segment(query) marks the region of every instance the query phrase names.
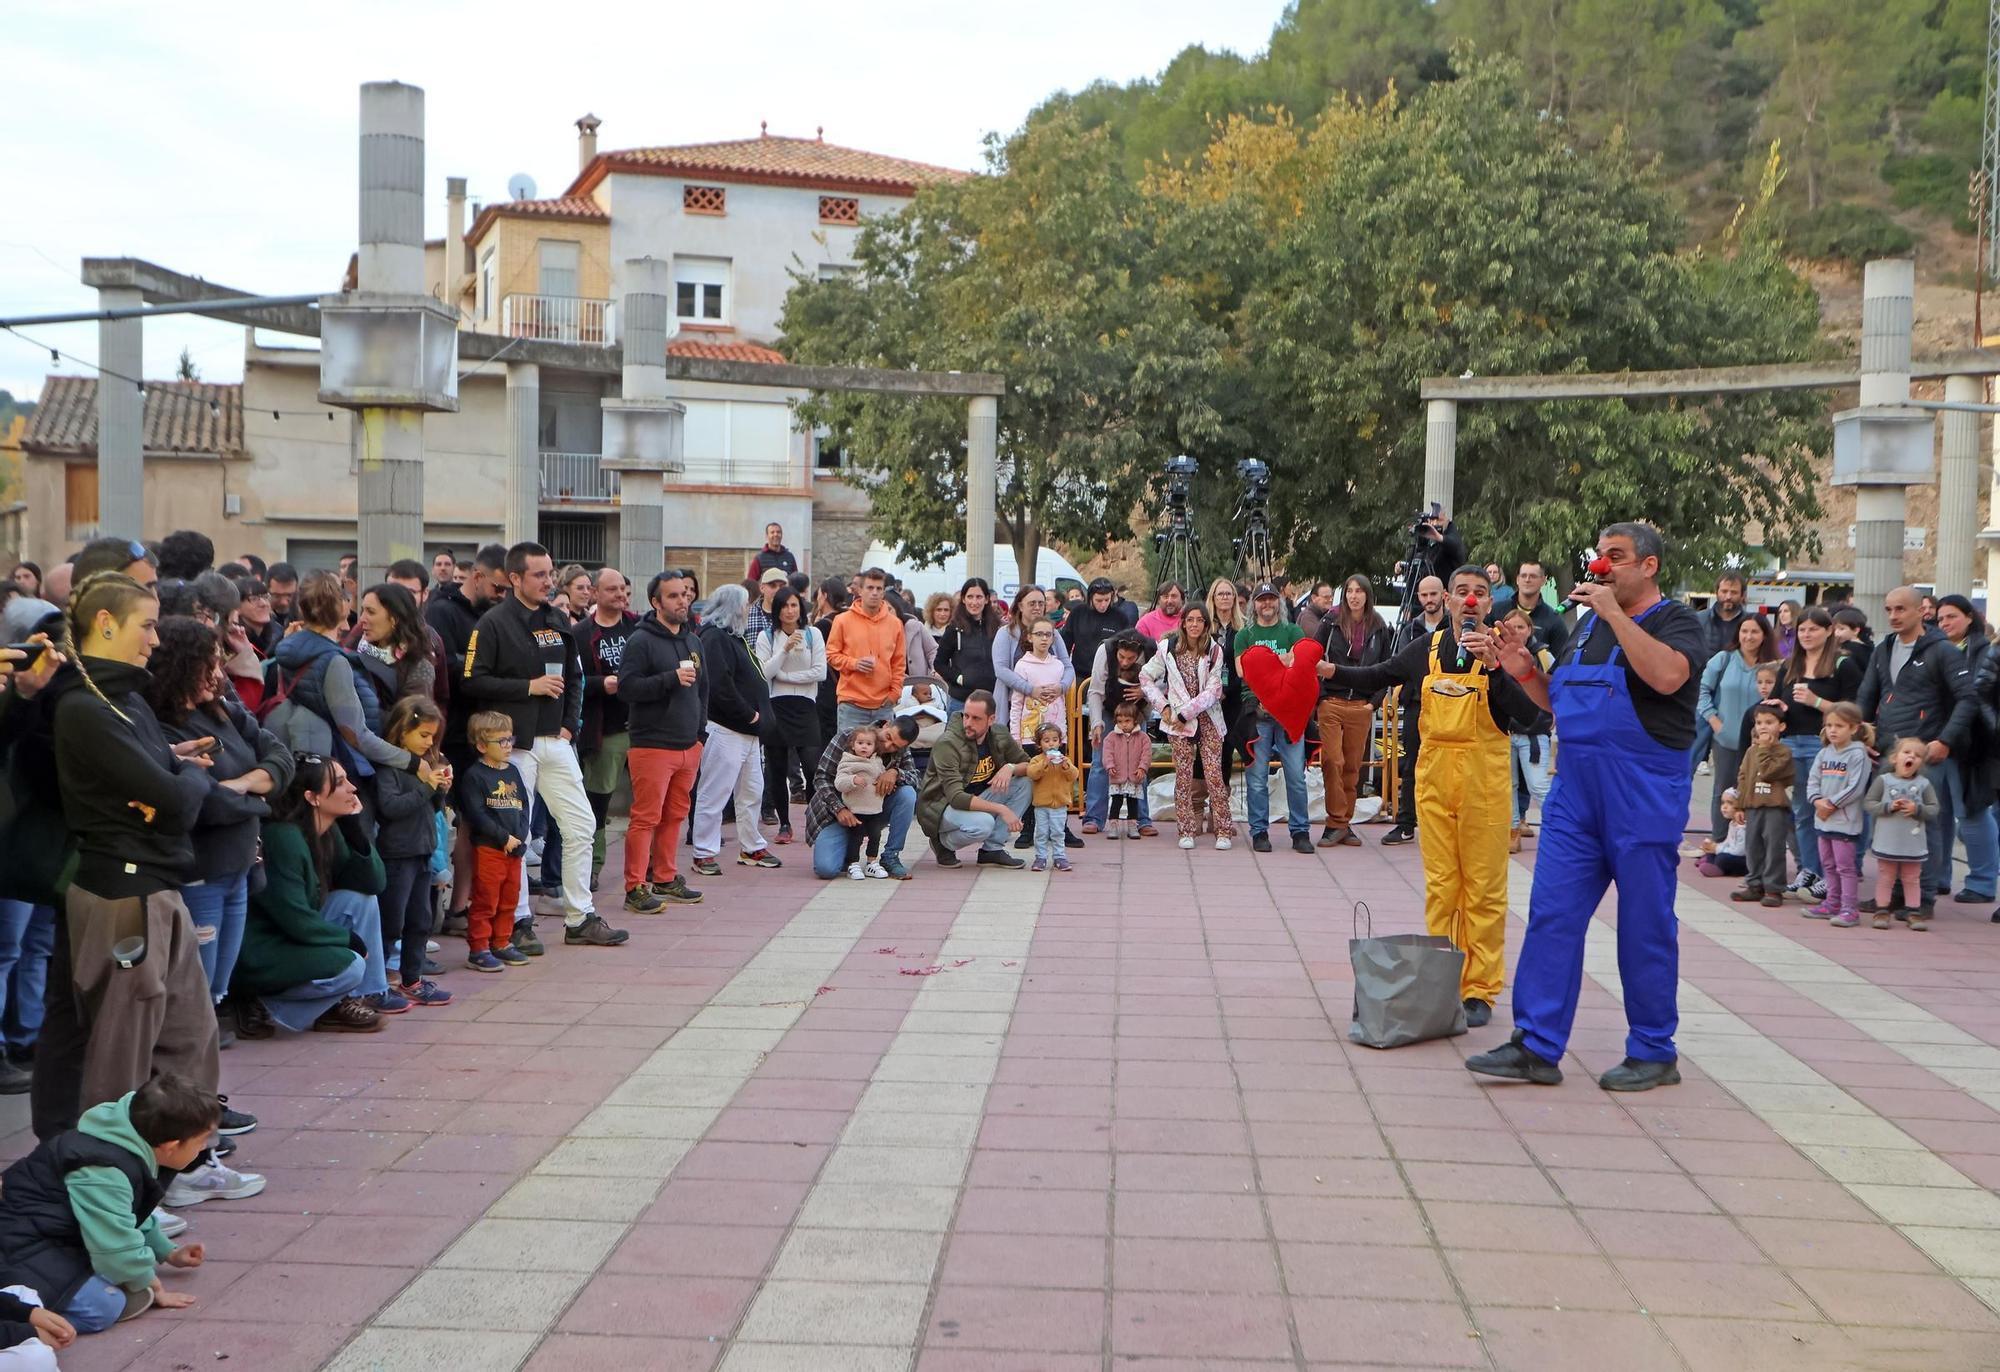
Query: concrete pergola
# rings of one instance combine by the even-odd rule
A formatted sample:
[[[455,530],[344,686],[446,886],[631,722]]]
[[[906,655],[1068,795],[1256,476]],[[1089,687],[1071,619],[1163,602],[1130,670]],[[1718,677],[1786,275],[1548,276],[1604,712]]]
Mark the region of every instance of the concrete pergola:
[[[1999,408],[1984,403],[1984,378],[2000,374],[2000,349],[1966,349],[1927,359],[1912,359],[1910,344],[1914,265],[1906,261],[1868,263],[1861,363],[1814,362],[1637,372],[1427,378],[1419,384],[1427,415],[1423,500],[1453,509],[1459,405],[1505,402],[1530,403],[1575,399],[1715,395],[1780,390],[1862,388],[1860,416],[1916,410],[1944,412],[1943,439],[1938,463],[1939,511],[1936,584],[1942,589],[1970,588],[1974,544],[1989,544],[1989,588],[2000,583],[1993,564],[2000,559],[2000,529],[1977,529],[1978,414]],[[1879,480],[1857,486],[1855,603],[1880,623],[1883,595],[1901,583],[1906,483]],[[1912,402],[1908,395],[1911,380],[1939,380],[1946,381],[1945,402]],[[1995,472],[1994,491],[2000,498],[2000,472]]]

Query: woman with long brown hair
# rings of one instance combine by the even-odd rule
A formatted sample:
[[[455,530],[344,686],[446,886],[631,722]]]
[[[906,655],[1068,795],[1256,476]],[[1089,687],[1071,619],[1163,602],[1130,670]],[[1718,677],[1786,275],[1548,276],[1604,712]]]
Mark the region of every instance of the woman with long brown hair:
[[[1141,675],[1142,688],[1159,715],[1161,729],[1168,735],[1175,765],[1175,796],[1180,848],[1192,850],[1203,819],[1202,806],[1194,797],[1197,761],[1206,790],[1206,807],[1219,850],[1231,849],[1235,828],[1231,815],[1228,785],[1222,774],[1222,751],[1225,729],[1220,703],[1224,682],[1224,663],[1229,654],[1213,631],[1206,606],[1197,602],[1184,610],[1178,629],[1163,640]]]
[[[1322,647],[1317,715],[1320,737],[1320,762],[1327,818],[1318,847],[1361,846],[1361,839],[1353,833],[1352,822],[1360,772],[1366,758],[1374,710],[1383,692],[1367,693],[1335,679],[1336,669],[1377,665],[1390,655],[1392,634],[1375,606],[1371,580],[1357,573],[1343,582],[1336,613],[1322,619],[1316,636]]]
[[[1844,654],[1835,634],[1833,616],[1826,608],[1816,605],[1799,609],[1793,628],[1793,645],[1779,682],[1778,697],[1785,702],[1783,740],[1801,777],[1810,776],[1821,742],[1825,706],[1836,702],[1857,700],[1865,673],[1865,661]],[[1792,810],[1801,872],[1792,889],[1809,892],[1814,903],[1825,898],[1824,880],[1819,868],[1816,816],[1805,784],[1794,786]]]
[[[1720,844],[1729,829],[1720,808],[1722,793],[1741,765],[1744,746],[1743,727],[1746,714],[1759,700],[1756,667],[1776,661],[1775,636],[1768,620],[1759,612],[1748,610],[1727,626],[1725,646],[1713,655],[1702,674],[1697,705],[1698,728],[1709,730],[1713,776],[1718,779],[1711,796],[1711,840]],[[1817,751],[1817,720],[1815,716],[1815,755]]]

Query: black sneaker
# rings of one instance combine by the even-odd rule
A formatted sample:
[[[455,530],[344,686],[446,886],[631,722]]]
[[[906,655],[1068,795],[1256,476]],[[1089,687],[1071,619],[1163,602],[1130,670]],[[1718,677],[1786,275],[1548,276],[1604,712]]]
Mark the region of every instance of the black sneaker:
[[[1649,1090],[1659,1086],[1678,1084],[1682,1081],[1675,1061],[1660,1062],[1639,1060],[1627,1057],[1617,1066],[1604,1073],[1599,1080],[1600,1087],[1606,1091],[1633,1092]]]
[[[1413,842],[1416,836],[1414,827],[1401,825],[1397,825],[1381,840],[1382,846],[1394,846],[1406,844]]]
[[[0,1095],[16,1095],[28,1092],[32,1082],[32,1073],[29,1069],[10,1060],[0,1058]]]
[[[1486,1001],[1476,998],[1466,998],[1462,1003],[1468,1029],[1475,1029],[1483,1027],[1490,1023],[1492,1015],[1492,1006]]]
[[[1268,853],[1274,850],[1267,833],[1260,832],[1252,835],[1252,846],[1254,851],[1261,853]]]
[[[1954,903],[1965,904],[1982,904],[1989,903],[1995,899],[1992,894],[1981,894],[1962,889],[1953,896]]]
[[[515,925],[510,942],[513,948],[530,957],[544,956],[545,947],[536,934],[531,921],[525,921]]]
[[[447,915],[440,926],[440,932],[450,936],[465,937],[469,931],[469,917],[462,913],[455,915]]]
[[[1515,1038],[1502,1046],[1466,1059],[1466,1066],[1471,1072],[1503,1079],[1525,1081],[1542,1085],[1558,1085],[1563,1078],[1559,1065],[1546,1059],[1526,1048],[1517,1029]]]
[[[1291,835],[1291,845],[1293,850],[1298,853],[1310,855],[1314,852],[1314,846],[1308,832],[1296,832]]]
[[[936,864],[942,868],[955,868],[962,865],[962,861],[955,852],[933,839],[930,844]]]
[[[699,903],[702,898],[702,893],[687,886],[684,876],[677,874],[670,882],[653,884],[650,888],[650,893],[662,903],[688,904]]]
[[[1341,843],[1341,830],[1328,823],[1324,828],[1316,846],[1329,848],[1337,846]]]
[[[1018,869],[1026,865],[1023,861],[1005,850],[991,850],[982,848],[977,855],[977,865],[990,865]]]
[[[218,1100],[223,1104],[217,1128],[219,1134],[229,1136],[244,1134],[255,1130],[258,1125],[257,1119],[249,1114],[227,1107],[227,1095],[219,1095]]]
[[[566,945],[615,946],[624,944],[629,936],[628,931],[612,928],[597,915],[591,914],[578,926],[565,928],[564,941]]]
[[[1064,843],[1065,848],[1078,848],[1085,845],[1085,839],[1072,829],[1065,828]]]
[[[663,902],[644,884],[628,889],[624,899],[624,910],[631,912],[645,914],[657,913],[663,906]]]
[[[1031,825],[1025,825],[1011,846],[1016,850],[1029,850],[1032,846]]]

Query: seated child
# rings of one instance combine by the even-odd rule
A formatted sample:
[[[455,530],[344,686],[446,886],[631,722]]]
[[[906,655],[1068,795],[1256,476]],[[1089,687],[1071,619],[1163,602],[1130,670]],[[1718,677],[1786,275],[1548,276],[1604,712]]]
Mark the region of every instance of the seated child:
[[[155,1272],[160,1260],[179,1268],[199,1268],[205,1257],[200,1243],[176,1247],[162,1235],[155,1212],[166,1190],[160,1178],[189,1166],[209,1143],[222,1109],[218,1098],[183,1076],[166,1072],[118,1100],[97,1105],[84,1114],[77,1129],[55,1135],[0,1173],[0,1281],[30,1287],[77,1331],[95,1334],[154,1305],[173,1310],[194,1304],[193,1295],[164,1290]]]
[[[878,735],[874,728],[857,728],[850,736],[848,749],[843,752],[836,772],[835,787],[859,823],[847,830],[847,869],[850,880],[887,879],[888,873],[879,861],[881,836],[886,819],[883,809],[883,797],[875,790],[875,783],[885,769],[885,764],[876,754]],[[862,859],[864,838],[866,842],[866,863]]]
[[[1032,801],[1034,817],[1034,858],[1031,871],[1045,871],[1051,864],[1057,872],[1072,870],[1065,851],[1065,828],[1067,815],[1079,769],[1062,751],[1063,737],[1061,729],[1055,723],[1044,723],[1034,737],[1040,751],[1028,760],[1026,773],[1032,784]]]
[[[1725,788],[1720,804],[1721,812],[1729,827],[1725,838],[1719,846],[1705,840],[1703,848],[1710,849],[1697,864],[1697,870],[1703,875],[1713,877],[1719,876],[1738,877],[1747,874],[1746,841],[1746,827],[1736,787]]]

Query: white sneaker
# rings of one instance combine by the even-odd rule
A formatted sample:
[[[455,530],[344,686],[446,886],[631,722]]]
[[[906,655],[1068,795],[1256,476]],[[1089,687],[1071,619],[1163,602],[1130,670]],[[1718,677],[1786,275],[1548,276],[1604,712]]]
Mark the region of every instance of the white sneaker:
[[[847,872],[849,879],[857,881],[866,879],[867,873],[862,863],[857,861],[848,865]]]
[[[1179,839],[1178,843],[1180,848],[1186,850],[1191,850],[1196,846],[1195,841],[1191,836],[1184,836]]]
[[[426,953],[434,954],[440,951],[440,945],[434,940],[426,940]]]
[[[1101,837],[1107,840],[1117,840],[1123,837],[1121,830],[1122,821],[1113,819],[1107,821],[1102,830]]]
[[[157,1221],[163,1237],[173,1239],[188,1230],[189,1223],[185,1218],[171,1213],[164,1209],[155,1208],[153,1218]]]
[[[1216,851],[1228,851],[1232,849],[1233,845],[1232,841],[1229,837],[1223,836],[1218,836],[1214,844]]]
[[[878,879],[887,879],[889,874],[886,869],[879,861],[871,860],[864,864],[863,869],[867,878]]]
[[[258,1194],[265,1188],[266,1179],[259,1174],[237,1172],[211,1158],[207,1165],[190,1172],[177,1175],[167,1189],[162,1204],[181,1209],[216,1199],[234,1200],[247,1198]]]

